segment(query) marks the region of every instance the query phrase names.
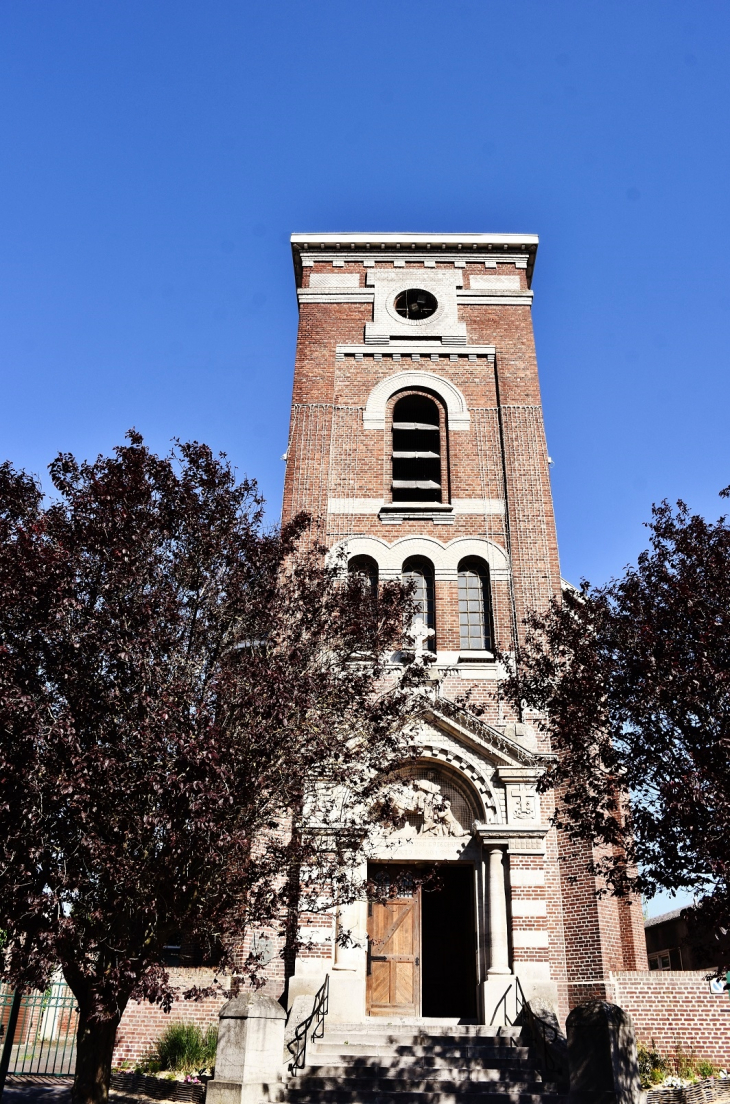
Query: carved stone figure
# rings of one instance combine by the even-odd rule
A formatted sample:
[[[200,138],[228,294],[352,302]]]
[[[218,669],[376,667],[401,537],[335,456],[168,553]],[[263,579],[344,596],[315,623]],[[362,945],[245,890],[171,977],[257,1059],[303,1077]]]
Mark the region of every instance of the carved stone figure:
[[[440,805],[434,806],[433,813],[434,823],[432,828],[433,834],[444,836],[453,836],[458,837],[470,834],[459,824],[451,810],[451,802],[447,799],[442,799]],[[424,823],[424,833],[426,830]]]
[[[389,796],[396,815],[403,817],[416,815],[422,817],[422,822],[417,830],[421,835],[450,836],[459,837],[470,833],[461,825],[451,810],[451,802],[442,794],[441,786],[427,779],[413,779],[391,788]]]

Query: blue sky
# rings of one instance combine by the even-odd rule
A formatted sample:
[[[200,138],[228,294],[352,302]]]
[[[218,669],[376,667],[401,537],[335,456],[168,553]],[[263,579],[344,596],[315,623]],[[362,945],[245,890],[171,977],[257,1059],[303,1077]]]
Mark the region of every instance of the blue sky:
[[[392,0],[255,3],[236,0],[6,0],[0,7],[0,454],[39,474],[59,449],[87,456],[110,450],[134,424],[159,451],[175,436],[205,440],[259,480],[275,517],[279,510],[296,330],[296,308],[288,238],[293,230],[533,231],[540,235],[534,315],[564,575],[600,582],[621,569],[643,546],[651,502],[667,496],[716,517],[719,489],[730,482],[727,259],[730,254],[728,84],[730,7],[722,2],[551,0]]]

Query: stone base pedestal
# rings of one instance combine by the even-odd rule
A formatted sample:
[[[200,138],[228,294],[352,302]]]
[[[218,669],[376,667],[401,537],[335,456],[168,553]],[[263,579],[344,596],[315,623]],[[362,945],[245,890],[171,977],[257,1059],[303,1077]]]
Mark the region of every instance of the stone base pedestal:
[[[570,1104],[639,1104],[641,1095],[635,1034],[631,1018],[621,1007],[602,1001],[590,1001],[571,1010],[566,1022],[570,1076]]]
[[[348,969],[338,970],[335,966],[330,973],[329,988],[329,1007],[328,1022],[337,1023],[359,1022],[366,1019],[366,979],[360,971]]]
[[[507,1026],[514,1022],[517,1012],[516,978],[510,974],[488,976],[481,986],[482,994],[483,1022],[489,1026]]]
[[[220,1011],[218,1042],[214,1080],[208,1083],[206,1096],[207,1104],[259,1104],[263,1101],[274,1101],[278,1099],[282,1085],[284,1036],[286,1012],[273,998],[252,994],[242,994],[227,1002]]]
[[[529,966],[525,967],[515,964],[515,972],[518,976],[526,1001],[551,1009],[557,1016],[558,1004],[558,990],[557,983],[550,979],[548,972],[538,971]],[[540,967],[544,964],[536,964]]]

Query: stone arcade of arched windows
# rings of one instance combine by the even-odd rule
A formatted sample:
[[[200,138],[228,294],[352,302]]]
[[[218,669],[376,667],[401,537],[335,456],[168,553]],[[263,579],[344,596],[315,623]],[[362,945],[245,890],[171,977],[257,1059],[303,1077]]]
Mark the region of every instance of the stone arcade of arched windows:
[[[377,537],[355,536],[344,544],[349,570],[364,574],[374,586],[379,581],[398,579],[414,582],[414,597],[420,606],[419,618],[432,633],[428,646],[437,655],[437,666],[469,664],[493,660],[495,643],[494,590],[503,595],[510,579],[506,553],[495,544],[482,538],[458,538],[445,544],[435,538],[423,537],[402,538],[390,544]],[[496,677],[497,671],[493,662],[483,672]]]

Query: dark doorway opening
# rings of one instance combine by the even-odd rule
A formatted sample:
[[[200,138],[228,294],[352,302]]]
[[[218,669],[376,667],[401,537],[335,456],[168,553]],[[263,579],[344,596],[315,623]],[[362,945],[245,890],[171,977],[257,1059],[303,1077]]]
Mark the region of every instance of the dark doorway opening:
[[[450,865],[439,865],[438,872],[440,887],[435,890],[424,889],[422,893],[422,1016],[475,1019],[477,1014],[476,989],[476,954],[474,900],[474,870],[472,866]]]

